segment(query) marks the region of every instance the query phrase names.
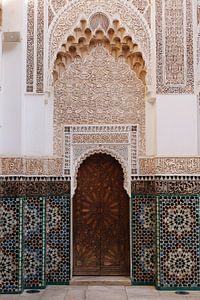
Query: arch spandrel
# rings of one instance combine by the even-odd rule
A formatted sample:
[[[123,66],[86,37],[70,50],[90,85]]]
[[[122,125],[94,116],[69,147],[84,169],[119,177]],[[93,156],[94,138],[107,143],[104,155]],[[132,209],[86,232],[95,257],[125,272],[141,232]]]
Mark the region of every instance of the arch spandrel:
[[[100,154],[98,153],[106,154],[111,156],[118,161],[121,167],[122,167],[124,178],[124,188],[127,192],[128,195],[131,196],[131,188],[129,182],[130,184],[130,171],[128,170],[128,166],[126,161],[116,152],[115,151],[105,147],[101,148],[96,147],[98,148],[94,149],[92,149],[85,151],[80,157],[79,156],[75,162],[73,171],[72,172],[72,178],[73,184],[72,195],[73,195],[76,189],[77,185],[77,177],[79,168],[84,161],[89,157],[94,154]]]
[[[119,0],[118,1],[112,0],[108,1],[104,0],[95,0],[91,2],[90,0],[82,0],[77,2],[76,1],[70,2],[64,7],[60,10],[49,29],[49,35],[50,39],[49,44],[49,67],[48,86],[52,85],[53,78],[52,74],[54,66],[54,64],[57,54],[61,48],[62,44],[66,42],[66,40],[70,33],[72,34],[73,30],[76,26],[83,18],[89,20],[92,15],[96,12],[101,12],[107,15],[111,19],[114,17],[120,21],[126,29],[127,32],[138,45],[140,50],[144,57],[148,72],[147,73],[147,81],[148,85],[152,85],[152,79],[149,71],[151,68],[151,55],[152,51],[151,40],[151,34],[148,26],[146,21],[135,6],[130,3]]]

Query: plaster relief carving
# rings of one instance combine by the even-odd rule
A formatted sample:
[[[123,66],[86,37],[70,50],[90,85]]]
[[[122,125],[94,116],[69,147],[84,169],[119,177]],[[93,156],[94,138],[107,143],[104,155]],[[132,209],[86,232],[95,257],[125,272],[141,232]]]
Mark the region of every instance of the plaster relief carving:
[[[2,0],[0,0],[0,30],[2,26]]]
[[[70,32],[82,14],[88,21],[91,15],[95,12],[98,14],[100,10],[102,17],[104,13],[112,16],[116,16],[123,21],[129,31],[128,33],[139,46],[140,50],[144,53],[145,59],[149,70],[151,70],[150,63],[151,48],[150,44],[151,12],[151,0],[92,0],[94,1],[86,0],[77,1],[75,0],[36,0],[27,0],[27,40],[26,85],[26,92],[31,93],[43,93],[45,85],[44,80],[44,75],[46,71],[48,74],[48,87],[52,82],[52,76],[53,65],[58,51],[65,39],[66,34]],[[45,45],[44,40],[50,41],[49,54],[50,69],[46,69],[46,64],[44,60],[45,50]],[[148,71],[148,84],[151,84],[151,75]],[[49,26],[49,30],[46,37],[45,32],[48,28]]]
[[[151,40],[151,34],[147,22],[134,5],[127,1],[119,0],[118,1],[112,0],[108,1],[104,0],[93,0],[92,2],[88,0],[82,0],[76,3],[71,1],[60,10],[55,17],[49,29],[49,43],[50,41],[49,50],[49,70],[48,85],[51,85],[53,80],[52,74],[54,67],[54,63],[56,59],[58,52],[62,50],[62,45],[66,43],[69,34],[73,35],[73,29],[80,24],[81,19],[89,20],[92,15],[99,12],[106,15],[110,21],[111,24],[113,16],[123,24],[128,36],[130,36],[134,42],[138,45],[139,52],[143,53],[143,58],[146,64],[147,71],[151,70],[151,65],[150,67],[152,49]],[[148,84],[152,84],[152,77],[150,72],[147,72],[147,78]]]
[[[137,75],[138,79],[139,77],[145,85],[146,70],[145,63],[141,53],[138,49],[138,45],[133,41],[131,37],[127,35],[125,28],[121,26],[120,22],[115,19],[110,27],[108,18],[104,15],[100,13],[95,13],[90,19],[89,25],[86,20],[82,19],[79,25],[74,30],[73,35],[69,35],[67,38],[67,42],[62,45],[61,49],[58,53],[54,65],[53,76],[54,82],[60,77],[67,67],[71,62],[78,58],[83,58],[87,56],[90,52],[97,44],[101,43],[109,52],[116,60],[120,58],[124,58]]]
[[[152,0],[132,0],[132,2],[137,9],[143,14],[149,6],[151,1]]]
[[[68,0],[49,0],[49,5],[53,11],[55,15],[62,7],[64,7],[68,2]]]
[[[64,130],[65,136],[65,144],[64,151],[65,149],[64,168],[64,175],[70,175],[72,179],[72,193],[76,187],[76,177],[80,164],[89,156],[95,153],[106,153],[116,158],[120,163],[123,169],[124,175],[124,187],[130,195],[130,188],[131,174],[134,175],[138,174],[138,155],[137,151],[138,145],[138,137],[137,132],[139,128],[135,125],[73,125],[71,126],[65,126]]]
[[[44,87],[44,47],[45,13],[45,9],[44,0],[28,0],[27,3],[27,48],[26,71],[26,93],[36,93],[40,94],[43,93]]]
[[[63,156],[63,126],[67,124],[139,124],[139,154],[144,156],[145,150],[145,102],[144,97],[145,87],[141,81],[122,58],[116,61],[108,52],[102,44],[98,44],[85,59],[76,58],[63,73],[61,77],[55,84],[54,122],[54,155]]]
[[[166,157],[144,158],[140,158],[139,161],[140,169],[140,173],[141,175],[145,175],[149,174],[150,175],[154,174],[158,175],[169,174],[174,174],[178,175],[182,174],[186,175],[191,174],[199,174],[200,166],[200,157],[196,156],[198,157]]]
[[[73,180],[74,178],[73,184],[73,188],[72,195],[75,190],[76,190],[77,184],[77,176],[78,170],[83,161],[88,157],[94,154],[99,153],[104,153],[110,155],[116,159],[120,164],[123,170],[124,178],[124,188],[131,197],[131,186],[130,184],[131,180],[130,176],[130,172],[128,172],[128,166],[127,161],[126,161],[115,151],[114,151],[111,146],[110,149],[107,145],[107,147],[94,147],[92,150],[92,147],[87,147],[89,148],[87,152],[86,150],[75,162],[75,166]]]
[[[146,17],[146,12],[150,10],[149,9],[151,5],[151,1],[149,0],[127,0],[127,5],[132,6],[134,6],[140,13]],[[70,5],[72,3],[76,1],[74,0],[49,0],[49,7],[53,12],[55,15],[66,6]]]
[[[64,163],[63,158],[42,158],[44,157],[37,158],[25,157],[27,158],[17,157],[0,157],[0,175],[11,176],[28,176],[26,175],[39,176],[43,175],[46,176],[63,176],[63,170],[69,168],[70,160],[69,155],[67,158],[67,150],[65,153],[65,166]],[[150,158],[139,158],[139,169],[136,163],[137,157],[134,152],[135,147],[131,143],[132,150],[131,168],[138,168],[139,175],[173,175],[171,174],[187,176],[188,175],[199,175],[200,165],[200,157],[166,157],[158,158],[160,157]],[[75,147],[75,158],[77,159],[83,155],[87,155],[90,150],[98,152],[108,152],[117,153],[117,158],[121,157],[121,161],[123,160],[125,163],[124,166],[127,165],[125,161],[128,158],[127,145],[114,144],[110,145],[108,144],[101,148],[98,144],[91,146],[86,144],[84,145]],[[70,172],[64,174],[66,176],[70,174]],[[132,174],[136,174],[136,172],[132,172]]]
[[[198,0],[197,3],[197,42],[196,40],[197,44],[197,76],[198,88],[199,90],[200,84],[200,1]]]
[[[91,27],[92,31],[94,31],[99,28],[100,29],[102,28],[104,31],[105,32],[108,30],[109,24],[110,23],[109,20],[106,15],[100,12],[98,12],[96,13],[95,14],[91,16],[90,20],[89,24],[90,22],[90,29]]]
[[[111,133],[107,133],[99,135],[93,134],[77,134],[73,136],[73,143],[85,143],[86,140],[89,143],[93,143],[94,141],[99,144],[105,143],[107,144],[113,142],[114,140],[116,144],[124,144],[129,143],[128,137],[127,134],[123,133],[119,133],[115,134]]]
[[[179,0],[175,1],[171,0],[156,0],[156,39],[157,47],[156,45],[157,53],[157,93],[165,94],[176,93],[174,94],[189,93],[193,93],[194,87],[194,70],[193,47],[193,35],[192,12],[192,0]]]
[[[35,21],[34,23],[35,17],[35,3],[33,0],[29,0],[27,6],[27,20],[28,18],[27,27],[27,49],[26,68],[26,92],[30,92],[30,93],[34,91],[34,69],[35,45],[35,34],[34,36],[35,28]]]
[[[197,1],[197,23],[199,26],[200,22],[200,1],[198,0]]]

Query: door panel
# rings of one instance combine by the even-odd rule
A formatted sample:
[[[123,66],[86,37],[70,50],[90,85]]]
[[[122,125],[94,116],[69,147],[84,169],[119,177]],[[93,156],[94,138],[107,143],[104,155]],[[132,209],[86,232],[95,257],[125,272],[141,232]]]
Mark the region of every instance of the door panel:
[[[77,179],[77,187],[73,201],[73,236],[74,242],[73,246],[74,254],[74,275],[129,275],[129,199],[127,194],[123,187],[123,172],[120,165],[115,159],[108,155],[104,154],[95,154],[86,159],[79,168]]]

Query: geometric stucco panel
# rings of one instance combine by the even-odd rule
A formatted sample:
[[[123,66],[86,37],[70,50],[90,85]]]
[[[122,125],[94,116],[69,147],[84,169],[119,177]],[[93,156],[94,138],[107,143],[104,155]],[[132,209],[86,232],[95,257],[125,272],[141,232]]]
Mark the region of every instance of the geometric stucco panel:
[[[58,156],[62,156],[64,151],[63,144],[64,125],[94,124],[98,125],[113,124],[133,124],[138,125],[139,146],[138,144],[139,157],[145,155],[145,101],[144,99],[145,87],[141,80],[138,79],[134,71],[128,65],[123,58],[116,60],[112,57],[102,44],[98,44],[90,53],[89,55],[82,59],[78,58],[73,61],[67,68],[60,78],[56,82],[54,86],[55,99],[54,102],[54,155]]]
[[[169,94],[170,93],[175,93],[179,94],[184,93],[193,93],[194,89],[194,68],[193,45],[193,34],[192,3],[196,2],[192,0],[156,0],[156,30],[157,72],[157,93]]]
[[[137,147],[138,141],[137,130],[137,126],[133,125],[76,125],[74,126],[65,126],[65,148],[64,171],[64,175],[68,176],[70,175],[72,182],[72,193],[75,191],[77,182],[77,175],[79,167],[86,158],[95,153],[105,153],[110,155],[116,159],[121,165],[124,175],[124,187],[130,196],[131,188],[130,184],[131,180],[131,175],[135,175],[138,174],[138,158]]]
[[[92,2],[89,0],[81,0],[79,1],[71,1],[58,11],[49,28],[49,53],[48,55],[49,59],[48,64],[49,68],[48,85],[51,85],[52,81],[52,73],[56,57],[61,48],[62,44],[66,43],[68,37],[80,22],[83,19],[89,20],[92,15],[97,12],[105,13],[107,17],[111,20],[115,18],[120,21],[120,22],[125,29],[127,33],[138,45],[139,49],[142,53],[148,70],[147,79],[148,84],[152,84],[151,72],[150,74],[151,67],[152,39],[150,30],[146,20],[136,7],[128,1],[118,0],[112,0],[108,1],[104,0],[93,0]]]

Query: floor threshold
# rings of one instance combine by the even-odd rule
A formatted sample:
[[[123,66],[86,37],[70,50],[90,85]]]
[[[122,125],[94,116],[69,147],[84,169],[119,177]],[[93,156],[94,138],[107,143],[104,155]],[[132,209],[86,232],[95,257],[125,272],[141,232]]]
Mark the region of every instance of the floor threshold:
[[[111,285],[120,286],[131,286],[131,282],[130,277],[122,276],[74,276],[70,281],[70,285],[78,285],[97,286]]]

